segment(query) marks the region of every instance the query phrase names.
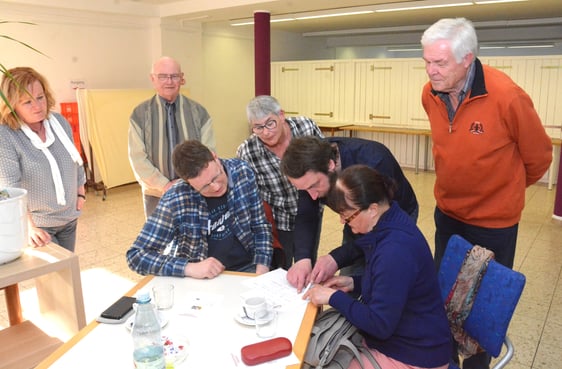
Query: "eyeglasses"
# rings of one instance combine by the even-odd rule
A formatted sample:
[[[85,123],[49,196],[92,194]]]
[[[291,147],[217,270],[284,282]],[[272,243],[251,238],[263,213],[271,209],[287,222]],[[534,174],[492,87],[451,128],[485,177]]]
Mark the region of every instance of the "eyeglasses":
[[[273,119],[269,119],[265,124],[261,125],[255,125],[252,127],[252,131],[256,134],[260,134],[263,132],[264,128],[267,128],[269,130],[275,129],[277,126],[277,121]]]
[[[357,209],[356,211],[352,213],[349,217],[346,217],[346,218],[342,216],[343,219],[346,224],[347,224],[354,220],[362,211],[362,209]]]
[[[221,167],[219,165],[219,173],[212,178],[210,182],[201,187],[198,191],[200,193],[202,193],[209,189],[211,185],[214,185],[223,172]]]
[[[157,75],[153,75],[158,79],[159,82],[165,82],[169,79],[170,79],[174,82],[178,82],[182,79],[183,75],[181,74],[155,74]]]

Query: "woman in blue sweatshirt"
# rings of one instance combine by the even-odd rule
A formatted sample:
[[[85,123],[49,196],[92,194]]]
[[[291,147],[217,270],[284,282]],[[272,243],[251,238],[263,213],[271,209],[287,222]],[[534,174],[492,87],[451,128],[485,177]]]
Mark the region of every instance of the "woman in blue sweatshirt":
[[[364,275],[355,277],[335,276],[320,284],[314,286],[304,295],[317,305],[328,304],[342,313],[350,322],[361,330],[365,338],[364,343],[370,350],[382,368],[430,368],[447,369],[451,351],[451,335],[440,291],[432,255],[424,236],[411,219],[392,199],[395,188],[394,183],[373,169],[363,165],[354,165],[341,172],[332,192],[328,195],[328,200],[340,215],[342,222],[348,224],[353,232],[365,235],[353,241],[365,254],[366,263]],[[361,301],[354,299],[348,292],[361,293]],[[349,368],[359,368],[358,363],[354,360]],[[365,365],[371,365],[365,360]]]

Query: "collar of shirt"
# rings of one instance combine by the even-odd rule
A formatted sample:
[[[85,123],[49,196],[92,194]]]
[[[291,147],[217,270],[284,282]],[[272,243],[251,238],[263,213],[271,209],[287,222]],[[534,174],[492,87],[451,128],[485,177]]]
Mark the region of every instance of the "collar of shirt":
[[[474,80],[475,72],[475,64],[473,61],[470,66],[468,71],[466,80],[464,85],[462,89],[459,94],[459,105],[461,104],[465,97],[467,92],[470,90]]]
[[[446,104],[449,122],[452,122],[454,118],[456,112],[456,108],[461,105],[466,95],[467,91],[469,91],[473,83],[475,74],[475,63],[473,62],[470,66],[467,75],[467,77],[463,86],[463,87],[459,93],[458,99],[458,103],[457,107],[453,107],[450,101],[449,97],[449,93],[437,92],[437,94],[441,100]]]

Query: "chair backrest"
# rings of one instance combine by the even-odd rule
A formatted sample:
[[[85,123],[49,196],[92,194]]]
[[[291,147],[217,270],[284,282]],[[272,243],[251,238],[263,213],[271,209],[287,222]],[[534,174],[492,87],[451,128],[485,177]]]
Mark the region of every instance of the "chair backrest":
[[[525,283],[525,276],[494,261],[490,261],[486,272],[482,280],[471,311],[464,324],[465,331],[472,337],[490,354],[495,357],[499,355],[511,319],[524,287]],[[442,296],[444,302],[456,279],[466,254],[474,246],[458,235],[453,235],[449,240],[439,271],[439,280]]]

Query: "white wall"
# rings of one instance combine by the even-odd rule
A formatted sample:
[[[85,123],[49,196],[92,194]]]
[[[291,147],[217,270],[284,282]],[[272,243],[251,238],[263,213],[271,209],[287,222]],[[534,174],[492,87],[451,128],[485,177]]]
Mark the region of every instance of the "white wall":
[[[246,32],[227,28],[207,26],[203,36],[203,75],[205,88],[203,102],[213,119],[217,141],[217,152],[224,157],[235,157],[235,152],[240,143],[248,137],[249,132],[245,108],[250,99],[255,96],[254,77],[254,50],[253,35]]]
[[[32,22],[36,25],[16,24],[4,24],[0,29],[0,34],[8,35],[32,46],[46,55],[41,55],[12,41],[0,39],[0,63],[9,68],[20,66],[30,66],[44,75],[49,81],[58,102],[75,101],[74,91],[69,84],[71,80],[84,80],[87,88],[133,88],[150,87],[148,76],[152,49],[150,20],[146,19],[110,16],[105,16],[68,12],[55,14],[48,9],[35,6],[32,13],[23,6],[3,6],[1,19]]]
[[[324,38],[317,38],[303,37],[299,34],[295,34],[287,32],[273,31],[271,35],[271,61],[306,60],[336,59],[336,49],[327,45]]]
[[[0,63],[9,68],[29,65],[44,75],[50,83],[58,103],[77,100],[69,81],[74,80],[84,81],[86,88],[99,89],[152,88],[149,77],[152,61],[162,55],[169,55],[179,60],[186,75],[186,89],[190,97],[204,105],[209,111],[215,122],[218,153],[222,156],[233,156],[237,147],[248,135],[245,107],[254,94],[253,55],[253,35],[233,35],[211,29],[204,34],[200,24],[179,24],[154,18],[128,17],[91,13],[84,14],[63,10],[58,11],[34,6],[32,13],[27,6],[13,5],[2,9],[2,20],[33,22],[37,25],[13,24],[0,25],[0,34],[9,36],[29,44],[49,56],[43,56],[17,43],[0,38]]]
[[[204,93],[203,62],[202,29],[200,24],[194,24],[184,25],[167,22],[163,22],[160,27],[161,33],[161,49],[154,48],[154,60],[163,55],[169,56],[175,58],[181,64],[186,80],[185,89],[189,91],[189,96],[202,103],[201,99]]]

